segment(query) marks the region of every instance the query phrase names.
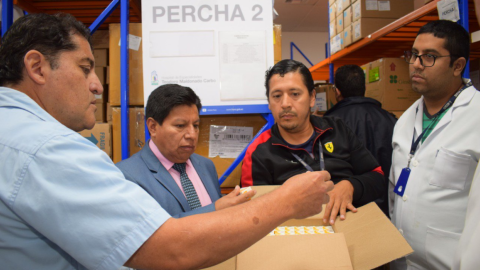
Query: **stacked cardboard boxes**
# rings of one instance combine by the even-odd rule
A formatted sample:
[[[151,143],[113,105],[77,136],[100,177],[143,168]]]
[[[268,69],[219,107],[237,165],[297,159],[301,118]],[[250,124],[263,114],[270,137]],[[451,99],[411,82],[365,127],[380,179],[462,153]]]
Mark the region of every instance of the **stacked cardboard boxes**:
[[[408,109],[421,95],[413,91],[409,71],[409,64],[405,62],[403,58],[382,58],[362,66],[366,74],[366,91],[365,96],[373,98],[382,103],[382,108],[393,113],[398,116]]]
[[[335,1],[330,1],[329,15],[330,17],[330,28],[331,55],[359,40],[365,37],[414,10],[413,0],[337,0]]]

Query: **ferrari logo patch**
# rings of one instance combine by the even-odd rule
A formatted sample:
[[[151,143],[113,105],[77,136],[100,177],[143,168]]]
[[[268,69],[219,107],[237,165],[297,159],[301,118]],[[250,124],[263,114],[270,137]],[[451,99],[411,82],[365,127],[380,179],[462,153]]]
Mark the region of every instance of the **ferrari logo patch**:
[[[326,150],[331,153],[334,151],[334,146],[332,142],[329,142],[324,144]]]

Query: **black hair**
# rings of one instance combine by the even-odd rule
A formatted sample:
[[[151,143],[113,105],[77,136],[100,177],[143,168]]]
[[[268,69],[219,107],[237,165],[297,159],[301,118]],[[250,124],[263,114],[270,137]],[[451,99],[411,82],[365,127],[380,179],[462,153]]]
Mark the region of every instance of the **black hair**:
[[[303,81],[308,90],[310,96],[313,94],[314,84],[312,76],[308,68],[302,63],[298,61],[287,59],[285,59],[280,61],[271,68],[266,71],[265,79],[266,95],[269,99],[269,90],[270,92],[269,83],[270,80],[273,75],[278,74],[282,77],[286,74],[292,72],[297,72],[302,75]]]
[[[335,85],[340,92],[343,98],[346,98],[356,96],[364,96],[366,88],[365,83],[365,74],[362,68],[357,65],[345,65],[338,68],[335,73]]]
[[[82,23],[78,21],[70,14],[60,13],[52,15],[37,13],[39,14],[29,14],[16,20],[4,35],[0,49],[0,86],[4,86],[8,84],[18,84],[23,80],[24,58],[27,52],[31,50],[36,50],[43,54],[49,62],[52,69],[56,69],[58,66],[57,60],[60,53],[66,51],[72,51],[78,48],[72,39],[72,35],[79,35],[86,39],[91,46],[89,29]]]
[[[145,119],[152,118],[161,125],[165,119],[169,114],[174,107],[182,105],[195,105],[200,113],[202,105],[200,99],[191,88],[178,85],[179,84],[168,84],[157,87],[151,94],[148,99],[146,108]]]
[[[464,57],[468,62],[470,51],[470,35],[462,26],[457,23],[451,21],[445,20],[436,20],[428,23],[422,27],[420,29],[417,35],[424,34],[433,34],[434,37],[445,39],[444,48],[449,52],[451,61],[450,62],[450,67],[452,67],[454,62],[461,57]],[[463,76],[464,71],[463,69],[462,74]]]

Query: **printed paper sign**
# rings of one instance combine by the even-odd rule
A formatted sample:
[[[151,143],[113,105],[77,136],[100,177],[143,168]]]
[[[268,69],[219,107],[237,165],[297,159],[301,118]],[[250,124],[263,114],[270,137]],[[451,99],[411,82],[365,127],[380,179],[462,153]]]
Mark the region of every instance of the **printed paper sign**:
[[[129,49],[131,49],[137,51],[138,51],[141,43],[141,37],[129,34],[129,39],[128,41],[129,45]],[[118,46],[121,46],[121,40],[119,40]]]
[[[437,3],[437,8],[440,20],[448,20],[456,22],[456,21],[460,20],[460,18],[458,4],[457,0],[442,0],[438,2]]]
[[[378,4],[377,0],[366,0],[366,10],[378,10]]]
[[[252,139],[253,137],[253,127],[222,126],[214,125],[210,125],[209,148],[209,157],[212,158],[218,156],[222,158],[237,158],[238,156],[245,148]]]

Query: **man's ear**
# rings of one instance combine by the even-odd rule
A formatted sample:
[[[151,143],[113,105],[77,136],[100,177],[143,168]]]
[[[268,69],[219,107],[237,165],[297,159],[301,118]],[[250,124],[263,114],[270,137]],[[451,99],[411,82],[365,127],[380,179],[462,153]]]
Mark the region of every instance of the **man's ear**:
[[[150,136],[152,137],[156,136],[156,126],[158,125],[157,121],[156,121],[151,117],[150,116],[147,120],[147,126],[149,133],[150,131]]]
[[[33,81],[38,84],[44,85],[46,81],[45,76],[46,69],[50,69],[50,63],[46,59],[43,54],[36,50],[31,50],[26,53],[24,59],[24,63],[27,76]]]
[[[463,57],[459,57],[453,64],[453,66],[454,76],[459,77],[457,76],[461,76],[462,71],[466,65],[467,60]]]

